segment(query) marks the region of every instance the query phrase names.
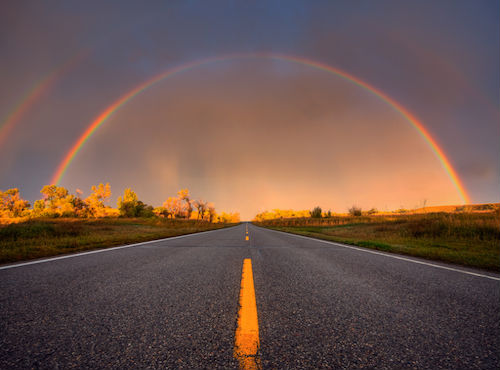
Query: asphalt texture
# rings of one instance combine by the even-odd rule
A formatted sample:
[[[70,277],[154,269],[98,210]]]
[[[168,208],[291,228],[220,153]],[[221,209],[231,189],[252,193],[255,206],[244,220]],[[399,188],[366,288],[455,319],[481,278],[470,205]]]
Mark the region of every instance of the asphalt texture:
[[[234,336],[236,327],[242,264],[244,258],[252,258],[260,334],[260,356],[263,369],[373,368],[385,369],[500,369],[500,281],[406,261],[248,225],[250,240],[245,242],[245,224],[235,227],[136,246],[0,270],[0,369],[66,369],[71,368],[150,369],[238,369],[238,363],[233,357]],[[453,266],[458,269],[498,277],[494,274]]]

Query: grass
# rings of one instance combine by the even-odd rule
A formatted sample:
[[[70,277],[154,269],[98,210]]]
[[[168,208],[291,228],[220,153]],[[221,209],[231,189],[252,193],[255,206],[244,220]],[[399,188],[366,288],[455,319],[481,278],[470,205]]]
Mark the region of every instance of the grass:
[[[221,228],[233,225],[231,224],[215,224],[204,221],[186,220],[172,220],[156,218],[148,219],[131,219],[112,218],[95,220],[83,219],[42,219],[32,220],[6,225],[0,225],[0,263],[5,263],[101,248],[133,243]]]
[[[257,225],[287,232],[374,249],[458,264],[500,272],[500,214],[497,210],[488,212],[474,213],[459,212],[455,213],[438,213],[350,217],[348,216],[317,219],[310,218],[269,220],[256,223]]]

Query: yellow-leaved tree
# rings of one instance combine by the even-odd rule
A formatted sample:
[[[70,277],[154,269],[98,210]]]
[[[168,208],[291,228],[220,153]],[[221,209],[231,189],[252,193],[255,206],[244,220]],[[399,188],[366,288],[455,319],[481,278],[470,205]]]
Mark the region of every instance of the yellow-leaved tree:
[[[97,186],[91,186],[92,194],[84,200],[87,206],[87,212],[90,217],[104,217],[109,214],[108,210],[105,204],[109,199],[111,195],[111,192],[109,183],[103,184],[101,183]]]
[[[12,188],[5,191],[0,191],[0,217],[9,218],[14,218],[26,216],[29,214],[29,209],[30,205],[28,201],[24,200],[20,197],[19,189],[15,188]]]

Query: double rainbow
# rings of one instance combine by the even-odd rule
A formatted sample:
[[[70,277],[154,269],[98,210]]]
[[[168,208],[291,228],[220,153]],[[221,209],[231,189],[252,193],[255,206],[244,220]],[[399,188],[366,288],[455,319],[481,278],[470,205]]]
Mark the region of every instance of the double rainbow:
[[[59,184],[69,166],[85,143],[89,140],[96,130],[124,105],[139,94],[157,83],[177,74],[185,72],[197,67],[213,63],[238,59],[264,58],[274,60],[291,62],[311,67],[340,77],[368,91],[385,102],[404,117],[416,130],[421,137],[425,140],[440,162],[464,203],[470,203],[470,199],[464,186],[443,151],[424,126],[416,117],[400,104],[377,88],[341,70],[322,63],[295,56],[284,55],[273,53],[253,53],[251,54],[233,54],[193,61],[170,69],[148,80],[129,91],[109,106],[96,117],[72,146],[58,166],[51,180],[51,184]]]
[[[59,79],[71,69],[80,62],[81,59],[86,55],[87,51],[84,50],[73,55],[37,81],[26,93],[6,117],[0,123],[0,145],[3,143],[8,135],[16,125],[20,122],[22,118],[40,98],[50,90]]]

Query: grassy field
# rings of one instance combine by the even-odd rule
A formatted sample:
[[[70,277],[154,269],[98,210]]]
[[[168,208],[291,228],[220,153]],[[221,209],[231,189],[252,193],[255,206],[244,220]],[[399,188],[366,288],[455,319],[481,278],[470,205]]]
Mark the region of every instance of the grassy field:
[[[345,216],[316,219],[312,218],[282,219],[269,220],[255,223],[257,225],[288,232],[375,249],[459,264],[496,271],[500,271],[500,213],[496,211],[475,213],[458,212],[454,213],[429,213],[425,214],[368,216],[353,217]]]
[[[107,247],[126,244],[215,229],[231,226],[230,224],[217,224],[206,222],[190,220],[172,220],[156,218],[148,219],[134,219],[117,218],[111,219],[84,220],[80,219],[53,219],[33,220],[5,225],[0,225],[0,263],[12,262],[67,253]]]

